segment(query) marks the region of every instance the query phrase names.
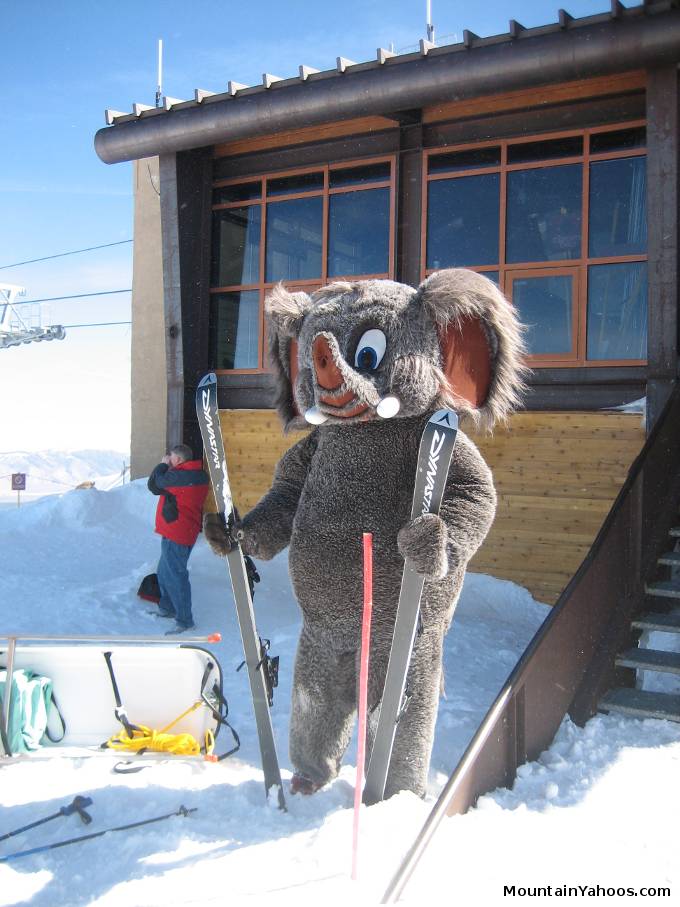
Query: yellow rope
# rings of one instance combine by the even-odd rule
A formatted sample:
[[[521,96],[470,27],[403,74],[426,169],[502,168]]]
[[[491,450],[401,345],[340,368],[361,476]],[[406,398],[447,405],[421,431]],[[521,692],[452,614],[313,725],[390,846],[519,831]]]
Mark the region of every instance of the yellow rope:
[[[168,731],[183,718],[187,715],[194,711],[199,707],[204,704],[202,700],[198,700],[191,706],[169,724],[158,733],[164,734]]]
[[[107,742],[107,747],[112,749],[138,752],[143,749],[158,752],[165,752],[179,755],[200,756],[200,746],[194,737],[189,733],[175,734],[166,733],[184,717],[204,704],[200,699],[159,732],[142,725],[137,725],[137,729],[132,731],[132,738],[124,731],[111,737]],[[207,757],[211,757],[214,747],[214,735],[209,729],[205,735],[205,748]]]

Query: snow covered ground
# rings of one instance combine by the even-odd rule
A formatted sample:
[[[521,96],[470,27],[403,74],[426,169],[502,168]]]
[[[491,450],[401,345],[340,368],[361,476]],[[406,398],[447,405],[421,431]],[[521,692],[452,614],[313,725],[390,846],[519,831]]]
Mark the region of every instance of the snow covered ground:
[[[83,482],[94,481],[99,489],[106,489],[122,483],[123,471],[129,464],[129,453],[105,450],[84,450],[74,451],[49,450],[38,452],[20,451],[0,452],[0,508],[17,505],[17,492],[11,490],[11,476],[15,473],[26,474],[26,490],[21,493],[20,503],[25,503],[50,494],[62,494]]]
[[[427,802],[407,793],[362,811],[359,882],[350,881],[355,746],[350,747],[340,779],[311,798],[289,797],[287,814],[265,804],[246,676],[235,671],[242,657],[225,568],[200,539],[190,561],[197,633],[221,632],[224,641],[213,648],[223,667],[231,720],[243,742],[238,754],[219,764],[166,760],[133,775],[113,774],[111,757],[52,757],[0,763],[0,834],[57,811],[77,794],[93,797],[93,823],[85,829],[74,815],[0,843],[0,855],[177,811],[180,805],[197,809],[191,815],[0,864],[0,905],[103,905],[278,904],[376,904],[483,715],[548,609],[516,585],[482,576],[469,575],[446,648],[446,699],[441,701]],[[513,790],[496,790],[465,816],[446,819],[402,897],[405,903],[503,904],[551,887],[545,902],[578,903],[594,892],[605,903],[633,903],[638,895],[606,895],[596,889],[671,888],[667,903],[677,902],[680,890],[676,828],[680,807],[680,725],[598,715],[582,730],[565,721],[552,747],[536,762],[522,768]],[[77,490],[0,511],[0,634],[156,635],[166,628],[135,595],[141,577],[155,569],[160,541],[151,531],[155,501],[142,480],[110,491]],[[299,621],[283,555],[262,568],[256,599],[258,626],[282,661],[273,717],[286,786],[290,775],[287,745],[291,672]]]

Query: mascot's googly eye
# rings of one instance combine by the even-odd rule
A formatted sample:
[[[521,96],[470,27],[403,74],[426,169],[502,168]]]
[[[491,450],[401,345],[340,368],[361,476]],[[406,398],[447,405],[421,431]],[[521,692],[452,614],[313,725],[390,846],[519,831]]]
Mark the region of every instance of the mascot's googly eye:
[[[355,358],[355,367],[360,370],[365,371],[373,371],[378,367],[384,356],[387,343],[385,335],[380,329],[372,329],[365,332],[360,339],[356,349]]]

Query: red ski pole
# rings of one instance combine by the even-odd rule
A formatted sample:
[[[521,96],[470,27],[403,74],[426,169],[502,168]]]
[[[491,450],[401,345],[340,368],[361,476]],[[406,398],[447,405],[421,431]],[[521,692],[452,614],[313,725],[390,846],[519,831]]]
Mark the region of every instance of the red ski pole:
[[[358,737],[357,768],[355,789],[352,856],[352,879],[357,880],[358,864],[358,843],[360,810],[362,802],[362,793],[365,759],[369,654],[372,607],[372,533],[363,533],[364,595],[360,671],[358,713]]]

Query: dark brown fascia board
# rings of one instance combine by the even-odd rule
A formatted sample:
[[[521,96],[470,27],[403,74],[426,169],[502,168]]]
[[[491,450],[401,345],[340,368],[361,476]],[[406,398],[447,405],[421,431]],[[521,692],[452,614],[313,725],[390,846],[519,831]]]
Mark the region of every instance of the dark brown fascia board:
[[[438,47],[426,47],[424,51],[351,65],[342,74],[335,69],[277,81],[268,88],[261,84],[239,90],[234,96],[220,94],[171,108],[146,110],[137,117],[119,117],[95,136],[95,148],[103,161],[110,163],[250,137],[308,125],[369,115],[387,115],[403,107],[412,108],[453,98],[489,94],[493,72],[504,71],[504,82],[518,88],[624,70],[639,50],[638,65],[680,60],[680,17],[675,0],[622,10],[615,18],[611,12],[569,21],[563,13],[559,22],[533,29],[514,29],[516,37],[509,33],[484,39],[468,34],[468,42]],[[574,53],[565,53],[558,64],[554,60],[567,40]],[[332,96],[318,90],[331,79],[336,80]],[[642,31],[644,36],[637,47],[634,34]],[[539,41],[550,41],[550,47],[540,48]],[[619,48],[628,39],[625,53]]]

